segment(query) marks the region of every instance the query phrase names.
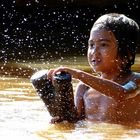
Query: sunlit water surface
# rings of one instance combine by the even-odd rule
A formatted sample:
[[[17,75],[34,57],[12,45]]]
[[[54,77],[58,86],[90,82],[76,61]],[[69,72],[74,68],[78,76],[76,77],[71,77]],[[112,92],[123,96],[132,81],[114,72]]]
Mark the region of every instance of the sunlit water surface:
[[[21,139],[32,140],[30,139],[37,140],[44,140],[42,139],[51,140],[79,140],[77,139],[84,140],[91,140],[95,139],[100,140],[119,140],[124,139],[131,140],[140,139],[140,124],[130,125],[113,124],[103,123],[92,123],[88,122],[80,121],[75,124],[71,124],[65,123],[53,125],[49,123],[51,118],[48,113],[43,103],[36,94],[30,83],[29,79],[25,78],[18,78],[12,77],[2,76],[0,80],[0,139],[2,140],[12,139],[16,140],[18,139],[23,140]],[[73,84],[75,89],[76,81]]]

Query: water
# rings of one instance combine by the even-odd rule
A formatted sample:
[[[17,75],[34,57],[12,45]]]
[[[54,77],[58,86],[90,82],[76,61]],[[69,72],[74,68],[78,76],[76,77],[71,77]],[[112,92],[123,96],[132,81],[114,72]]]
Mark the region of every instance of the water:
[[[89,140],[95,139],[100,140],[124,140],[124,139],[128,140],[132,140],[140,139],[140,124],[130,125],[113,124],[103,123],[93,123],[82,121],[80,121],[75,124],[63,123],[55,125],[49,123],[51,118],[48,113],[43,103],[39,98],[32,87],[31,82],[30,84],[29,78],[10,76],[1,76],[0,81],[0,139],[8,140],[13,139],[17,140],[18,139],[22,140],[23,139],[32,140],[30,139],[37,140],[72,140],[70,139],[76,140],[80,139]],[[74,61],[71,65],[78,63],[77,67],[82,67],[83,61],[81,65],[79,61]],[[31,67],[38,67],[43,66],[40,68],[45,68],[47,64],[43,65],[39,64]],[[137,59],[134,69],[138,70],[138,63],[139,59]],[[73,86],[74,84],[74,89],[77,82],[78,81],[74,81]],[[67,61],[65,61],[66,66],[67,65]],[[57,62],[55,66],[58,66]],[[81,57],[79,60],[81,61]],[[51,64],[54,65],[54,63]],[[87,67],[84,68],[87,69]]]

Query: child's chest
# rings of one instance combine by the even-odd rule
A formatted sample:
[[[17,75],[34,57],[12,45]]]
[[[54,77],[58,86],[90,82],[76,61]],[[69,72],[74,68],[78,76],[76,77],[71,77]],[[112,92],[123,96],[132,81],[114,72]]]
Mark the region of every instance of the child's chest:
[[[104,104],[102,105],[107,104],[105,105],[115,102],[111,97],[106,96],[99,92],[91,88],[89,89],[88,89],[86,93],[85,92],[83,99],[84,97],[84,102],[91,105],[94,104]]]
[[[111,98],[103,95],[99,92],[91,88],[92,89],[90,89],[86,92],[84,96],[84,100],[85,110],[87,114],[97,114],[105,116],[109,113],[112,113],[110,114],[114,113],[116,106],[117,106],[115,101]]]
[[[126,100],[121,102],[117,102],[113,99],[107,96],[105,96],[101,93],[91,88],[85,93],[83,99],[84,99],[85,113],[88,119],[89,118],[95,120],[113,120],[124,121],[129,120],[133,121],[134,120],[139,120],[140,122],[140,95],[134,98]]]

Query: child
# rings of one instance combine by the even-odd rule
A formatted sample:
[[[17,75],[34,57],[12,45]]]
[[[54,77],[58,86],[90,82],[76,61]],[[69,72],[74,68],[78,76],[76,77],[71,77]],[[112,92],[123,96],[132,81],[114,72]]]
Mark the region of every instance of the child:
[[[137,23],[133,20],[129,18],[122,14],[112,13],[101,16],[94,24],[91,30],[89,39],[88,44],[88,50],[87,55],[88,61],[90,65],[93,70],[98,76],[93,75],[80,70],[68,68],[69,67],[61,67],[54,69],[49,70],[48,74],[46,78],[53,79],[53,76],[59,72],[67,72],[71,74],[73,78],[80,80],[79,84],[77,86],[76,91],[76,100],[75,104],[77,117],[78,120],[85,119],[91,121],[111,122],[115,123],[126,122],[136,122],[140,121],[140,77],[140,73],[132,72],[131,67],[134,63],[136,47],[138,47],[139,35],[139,27]],[[57,118],[56,120],[53,122],[57,122]]]

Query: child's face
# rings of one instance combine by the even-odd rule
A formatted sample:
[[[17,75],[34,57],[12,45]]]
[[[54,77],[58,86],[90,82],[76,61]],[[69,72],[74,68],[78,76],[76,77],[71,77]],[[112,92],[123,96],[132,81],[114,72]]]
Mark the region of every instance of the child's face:
[[[88,51],[87,55],[90,66],[92,67],[95,72],[101,72],[105,73],[114,72],[114,70],[120,69],[120,60],[117,54],[118,50],[117,49],[117,45],[115,37],[113,33],[112,32],[105,29],[101,29],[93,28],[90,34],[90,36],[88,44]]]

